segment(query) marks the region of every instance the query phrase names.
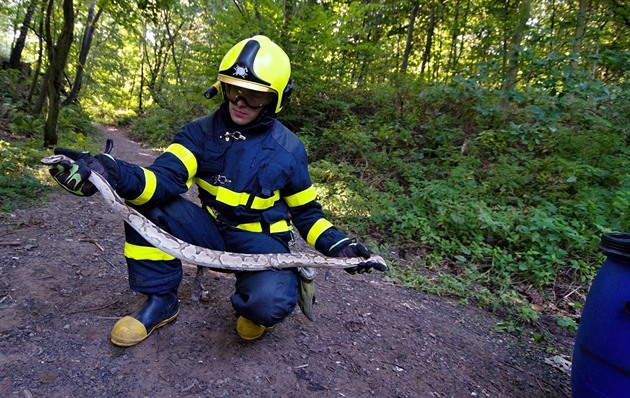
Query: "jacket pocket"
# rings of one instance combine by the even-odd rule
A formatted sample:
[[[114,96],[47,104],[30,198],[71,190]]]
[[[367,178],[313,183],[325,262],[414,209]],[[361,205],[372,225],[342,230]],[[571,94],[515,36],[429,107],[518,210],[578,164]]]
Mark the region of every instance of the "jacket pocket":
[[[259,172],[258,179],[261,189],[261,193],[263,197],[267,198],[272,196],[276,190],[279,190],[285,186],[288,181],[289,177],[288,173],[281,164],[269,158],[265,163],[262,164]]]
[[[221,147],[210,147],[206,146],[202,158],[201,163],[198,167],[198,173],[203,176],[213,176],[221,174],[225,168],[225,163],[227,146]]]

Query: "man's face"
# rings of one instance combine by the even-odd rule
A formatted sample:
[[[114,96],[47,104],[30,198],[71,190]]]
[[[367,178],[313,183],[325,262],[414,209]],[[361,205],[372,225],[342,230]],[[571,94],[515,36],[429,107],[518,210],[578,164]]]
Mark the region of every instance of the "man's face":
[[[243,126],[248,124],[255,120],[258,116],[262,109],[262,108],[255,109],[249,108],[241,98],[236,104],[229,102],[229,110],[231,118],[237,125]]]
[[[263,108],[265,106],[269,104],[273,101],[274,95],[270,93],[259,92],[230,85],[226,85],[226,92],[229,102],[229,109],[232,120],[238,125],[245,125],[250,123],[256,119]]]

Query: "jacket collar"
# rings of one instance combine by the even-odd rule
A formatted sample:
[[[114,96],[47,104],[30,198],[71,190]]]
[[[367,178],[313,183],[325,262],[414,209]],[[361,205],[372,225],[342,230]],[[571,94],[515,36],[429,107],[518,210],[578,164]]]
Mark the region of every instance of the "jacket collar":
[[[229,111],[227,100],[220,105],[219,114],[224,124],[230,132],[237,131],[243,134],[259,134],[268,132],[271,126],[277,118],[277,114],[269,112],[268,108],[263,109],[255,120],[244,126],[238,125],[232,121]]]

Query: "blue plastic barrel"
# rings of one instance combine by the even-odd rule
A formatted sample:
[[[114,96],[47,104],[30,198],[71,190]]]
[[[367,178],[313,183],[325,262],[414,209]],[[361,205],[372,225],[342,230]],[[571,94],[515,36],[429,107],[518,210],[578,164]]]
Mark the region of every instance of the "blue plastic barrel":
[[[572,366],[572,398],[626,398],[630,397],[630,234],[614,233],[602,235],[599,248],[607,257],[594,280],[587,297],[578,329],[574,348]]]

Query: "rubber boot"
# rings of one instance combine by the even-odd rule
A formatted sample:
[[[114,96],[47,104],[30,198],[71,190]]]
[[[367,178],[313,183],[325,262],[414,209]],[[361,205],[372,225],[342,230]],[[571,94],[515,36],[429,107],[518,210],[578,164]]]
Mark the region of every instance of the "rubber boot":
[[[117,346],[126,347],[136,345],[144,340],[156,329],[167,324],[175,319],[179,313],[177,294],[177,289],[173,289],[165,293],[148,295],[146,300],[142,307],[137,311],[129,316],[126,316],[117,321],[111,332],[111,342]]]
[[[236,327],[237,332],[240,337],[245,340],[254,340],[260,338],[267,330],[271,330],[276,326],[267,327],[260,325],[258,325],[250,320],[241,316],[239,316],[237,320]]]

